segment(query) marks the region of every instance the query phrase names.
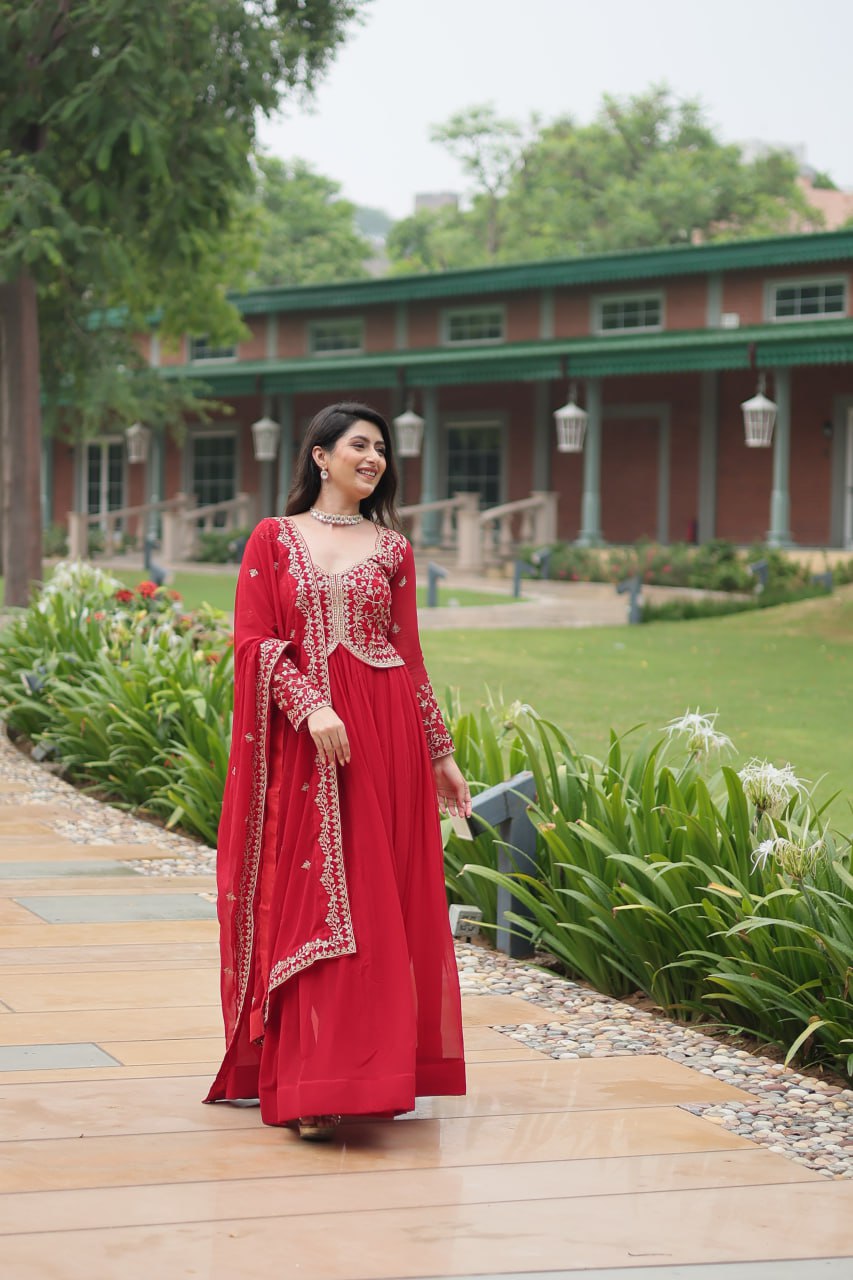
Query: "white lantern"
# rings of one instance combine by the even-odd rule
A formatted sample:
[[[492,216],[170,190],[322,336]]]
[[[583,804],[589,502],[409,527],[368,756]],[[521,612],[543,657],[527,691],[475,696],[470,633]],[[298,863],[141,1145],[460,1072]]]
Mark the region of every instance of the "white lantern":
[[[576,453],[582,451],[589,414],[576,403],[576,390],[573,384],[570,389],[568,402],[554,413],[557,435],[557,448],[559,452],[571,452]]]
[[[741,404],[744,420],[745,442],[748,447],[769,447],[772,442],[773,431],[777,413],[777,405],[764,395],[764,377],[759,380],[758,392],[755,396]]]
[[[424,420],[409,407],[393,420],[395,431],[398,456],[402,458],[417,457],[421,455],[424,426]]]
[[[147,460],[151,435],[151,431],[137,421],[126,430],[125,435],[127,448],[128,460],[130,464],[143,463]]]
[[[252,424],[252,430],[254,454],[256,460],[262,462],[272,461],[276,455],[281,429],[278,423],[265,416]]]

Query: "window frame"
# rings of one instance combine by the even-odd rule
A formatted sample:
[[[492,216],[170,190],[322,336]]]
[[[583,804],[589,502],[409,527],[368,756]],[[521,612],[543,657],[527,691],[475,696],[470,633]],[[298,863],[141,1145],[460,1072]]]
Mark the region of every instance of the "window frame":
[[[239,343],[230,344],[232,349],[231,354],[199,355],[194,353],[194,343],[203,342],[207,340],[205,335],[187,336],[187,364],[202,365],[218,363],[230,363],[239,360]],[[213,350],[222,351],[223,347],[218,348],[214,347]]]
[[[363,354],[365,350],[365,318],[361,315],[336,316],[334,320],[320,319],[312,319],[307,322],[307,348],[309,355],[313,358],[324,359]],[[318,329],[324,326],[335,324],[352,324],[357,326],[359,335],[358,345],[351,347],[340,347],[328,350],[318,351],[315,346],[315,334]]]
[[[847,318],[849,314],[849,276],[842,274],[827,274],[805,277],[767,279],[764,284],[764,317],[766,322],[777,324],[799,323]],[[786,316],[776,316],[777,293],[780,289],[828,285],[841,285],[843,303],[841,311],[824,311],[805,315],[801,314]]]
[[[598,336],[606,336],[656,333],[664,330],[666,326],[666,296],[664,290],[647,290],[642,292],[595,294],[592,299],[591,331]],[[603,328],[603,309],[605,305],[615,303],[646,302],[650,300],[657,302],[659,310],[659,322],[652,325],[625,326],[617,328]]]
[[[481,304],[464,307],[444,307],[441,312],[440,329],[441,346],[456,348],[491,346],[504,344],[507,340],[507,309],[504,303]],[[476,315],[495,314],[500,316],[501,334],[497,337],[462,339],[453,339],[450,335],[451,323],[454,317]]]
[[[183,492],[191,495],[195,493],[194,477],[195,463],[195,445],[198,440],[224,437],[234,439],[234,499],[241,491],[241,451],[242,433],[238,426],[222,423],[215,423],[188,430],[183,453]]]

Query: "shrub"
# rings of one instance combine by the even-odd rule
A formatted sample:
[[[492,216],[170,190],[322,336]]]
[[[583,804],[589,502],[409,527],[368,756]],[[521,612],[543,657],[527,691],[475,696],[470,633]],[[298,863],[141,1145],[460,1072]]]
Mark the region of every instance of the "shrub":
[[[198,536],[198,551],[195,559],[201,562],[224,564],[234,562],[237,558],[237,548],[240,543],[244,543],[252,530],[246,528],[229,530],[213,530],[201,532]]]
[[[708,773],[714,744],[713,718],[685,717],[686,749],[678,747],[678,732],[647,739],[630,752],[614,733],[604,762],[580,753],[562,731],[527,708],[493,713],[493,724],[473,742],[475,721],[469,717],[463,737],[466,760],[489,759],[494,772],[494,742],[499,741],[507,774],[522,762],[535,774],[538,800],[530,812],[538,833],[538,875],[501,875],[497,870],[497,837],[481,837],[474,857],[464,858],[471,845],[447,832],[448,891],[485,909],[487,899],[472,897],[471,880],[507,887],[530,916],[515,912],[508,919],[515,930],[558,959],[566,972],[617,998],[639,989],[676,1017],[710,1020],[785,1046],[789,1055],[853,1073],[853,1014],[848,995],[853,966],[853,884],[849,841],[828,830],[814,798],[798,785],[778,786],[773,803],[759,810],[744,792],[748,779],[723,766]],[[706,722],[704,752],[695,721]],[[791,772],[770,770],[774,778],[790,781]]]

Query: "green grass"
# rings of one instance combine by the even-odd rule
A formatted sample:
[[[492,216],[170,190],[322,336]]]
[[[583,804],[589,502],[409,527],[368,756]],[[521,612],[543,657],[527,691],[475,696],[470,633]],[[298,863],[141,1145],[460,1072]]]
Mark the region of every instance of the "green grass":
[[[422,643],[432,681],[439,693],[447,687],[458,688],[465,708],[484,701],[486,688],[529,703],[572,735],[580,749],[597,754],[604,752],[610,725],[624,731],[641,722],[654,731],[688,708],[720,712],[718,728],[734,739],[737,765],[754,755],[782,764],[790,760],[799,776],[812,782],[827,774],[822,793],[838,790],[845,794],[833,805],[833,817],[847,832],[853,825],[846,797],[853,799],[853,734],[850,729],[853,674],[853,591],[846,588],[832,597],[766,611],[717,619],[615,629],[450,631],[424,633]]]

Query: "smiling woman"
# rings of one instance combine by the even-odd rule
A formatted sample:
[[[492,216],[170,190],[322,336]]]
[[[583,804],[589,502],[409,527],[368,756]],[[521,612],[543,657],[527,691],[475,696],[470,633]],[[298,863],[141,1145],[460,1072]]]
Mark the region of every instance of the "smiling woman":
[[[285,516],[262,521],[249,540],[242,562],[235,605],[235,704],[232,746],[219,835],[218,876],[226,1055],[208,1101],[259,1097],[266,1124],[298,1123],[301,1137],[330,1137],[339,1115],[387,1115],[412,1109],[417,1095],[464,1093],[465,1083],[458,979],[446,908],[438,811],[470,815],[470,798],[426,673],[418,637],[415,569],[411,546],[396,527],[396,477],[389,426],[368,406],[341,403],[322,411],[308,427]]]

